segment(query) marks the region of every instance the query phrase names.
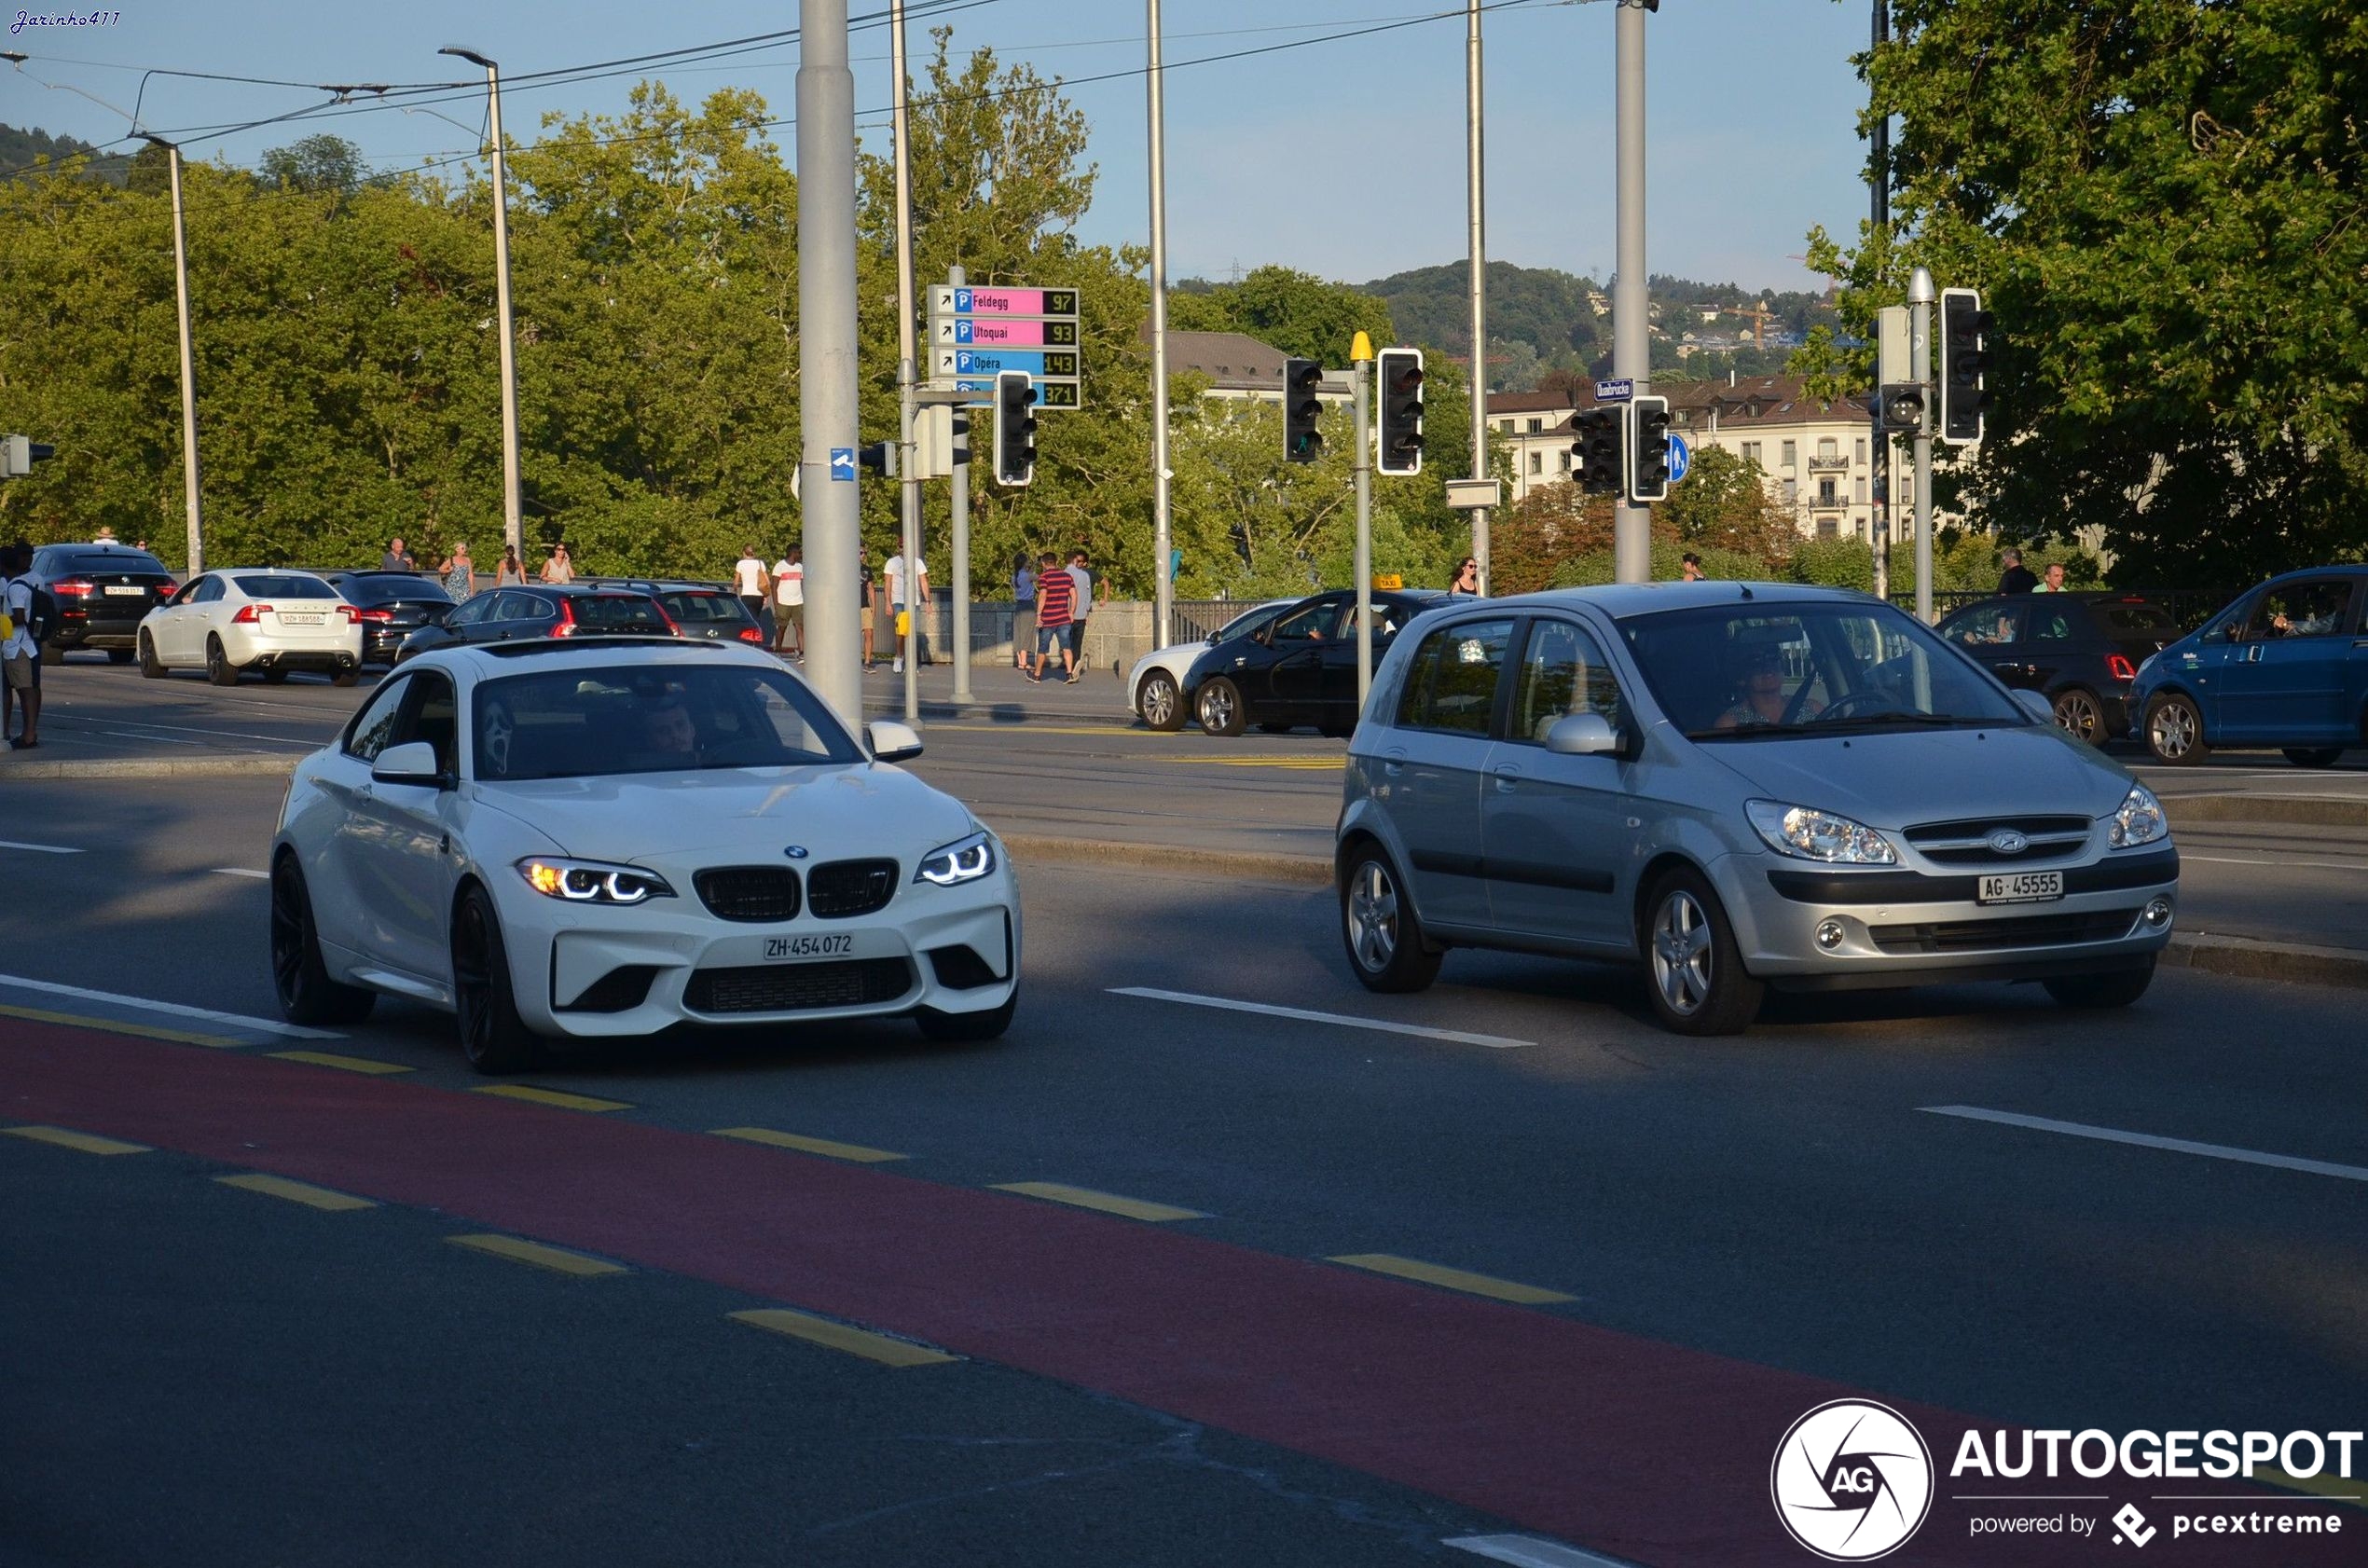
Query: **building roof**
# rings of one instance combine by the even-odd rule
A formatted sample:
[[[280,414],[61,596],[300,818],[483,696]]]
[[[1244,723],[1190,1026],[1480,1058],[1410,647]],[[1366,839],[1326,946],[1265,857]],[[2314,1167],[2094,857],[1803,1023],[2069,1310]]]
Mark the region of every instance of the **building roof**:
[[[1866,420],[1871,411],[1864,398],[1852,396],[1827,401],[1806,396],[1804,378],[1797,376],[1769,376],[1723,380],[1656,381],[1653,394],[1667,397],[1673,407],[1698,415],[1690,423],[1707,424],[1707,414],[1714,408],[1721,428],[1755,424],[1794,424],[1815,420]],[[1576,402],[1556,392],[1496,393],[1488,397],[1487,413],[1490,418],[1553,413],[1563,417],[1548,428],[1561,429],[1576,411],[1596,406],[1590,385]]]
[[[1231,332],[1170,331],[1167,335],[1167,354],[1170,373],[1191,371],[1208,376],[1218,390],[1281,393],[1286,358],[1283,351],[1246,334]],[[1149,340],[1148,323],[1142,336]]]

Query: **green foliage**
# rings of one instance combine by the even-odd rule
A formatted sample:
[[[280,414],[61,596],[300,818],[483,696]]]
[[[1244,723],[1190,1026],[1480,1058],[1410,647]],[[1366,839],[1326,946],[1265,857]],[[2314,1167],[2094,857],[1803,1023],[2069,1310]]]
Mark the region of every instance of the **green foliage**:
[[[1667,527],[1681,544],[1706,550],[1714,549],[1754,561],[1755,573],[1783,572],[1796,547],[1798,536],[1792,523],[1769,498],[1765,473],[1756,462],[1724,448],[1706,445],[1697,450],[1685,478],[1670,488],[1668,499],[1656,509],[1657,522]]]
[[[60,170],[75,159],[72,170],[117,184],[122,183],[129,158],[123,154],[98,157],[92,144],[63,135],[51,135],[40,130],[0,124],[0,179],[46,174]]]
[[[1874,589],[1874,553],[1868,542],[1852,538],[1800,540],[1794,550],[1790,574],[1794,581],[1825,586],[1852,588],[1869,593]]]
[[[2020,538],[2101,524],[2124,581],[2237,583],[2286,567],[2368,553],[2368,315],[2358,307],[2368,258],[2361,81],[2368,64],[2368,31],[2353,0],[2123,0],[2120,4],[2035,7],[2019,0],[1894,0],[1894,42],[1862,59],[1876,113],[1900,118],[1893,153],[1895,229],[1844,247],[1813,232],[1810,263],[1844,278],[1843,323],[1864,337],[1877,305],[1897,302],[1910,267],[1926,264],[1942,285],[1979,286],[2002,323],[1987,443],[1951,479],[1974,516]],[[1805,349],[1796,367],[1864,386],[1866,358],[1826,338]]]
[[[1512,390],[1511,380],[1498,372],[1521,369],[1519,363],[1494,364],[1500,345],[1525,344],[1539,366],[1584,367],[1609,346],[1609,316],[1597,317],[1589,303],[1590,280],[1551,268],[1530,268],[1493,260],[1486,267],[1488,327],[1492,341],[1492,390]],[[1467,359],[1470,352],[1469,264],[1460,261],[1402,272],[1365,284],[1364,291],[1384,299],[1409,342]]]
[[[1203,292],[1175,295],[1170,301],[1170,326],[1175,329],[1245,332],[1290,355],[1313,359],[1329,367],[1346,367],[1355,333],[1366,331],[1376,350],[1397,342],[1389,304],[1361,291],[1277,265],[1257,268],[1239,282],[1212,285]]]

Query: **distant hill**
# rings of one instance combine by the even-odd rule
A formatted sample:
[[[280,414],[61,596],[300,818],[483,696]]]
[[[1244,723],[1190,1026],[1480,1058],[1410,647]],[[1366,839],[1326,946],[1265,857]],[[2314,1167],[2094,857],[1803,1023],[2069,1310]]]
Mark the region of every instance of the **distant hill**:
[[[37,158],[46,158],[53,164],[74,155],[93,153],[97,150],[90,144],[67,136],[52,136],[37,129],[24,129],[0,123],[0,177],[16,178],[34,172]],[[95,159],[89,170],[94,176],[120,185],[131,162],[128,155],[111,155]]]
[[[1590,280],[1555,269],[1524,268],[1500,260],[1487,265],[1487,321],[1492,338],[1528,344],[1542,364],[1587,363],[1609,345],[1610,321],[1594,313],[1588,296],[1599,289]],[[1468,263],[1460,261],[1404,272],[1360,285],[1363,291],[1385,298],[1400,334],[1413,343],[1462,357],[1469,355]]]

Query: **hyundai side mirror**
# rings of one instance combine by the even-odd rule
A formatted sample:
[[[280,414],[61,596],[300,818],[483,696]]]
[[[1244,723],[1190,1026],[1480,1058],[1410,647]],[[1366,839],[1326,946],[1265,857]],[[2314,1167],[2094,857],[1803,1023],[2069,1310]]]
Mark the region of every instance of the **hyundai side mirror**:
[[[1554,722],[1546,733],[1545,743],[1549,753],[1565,755],[1618,755],[1623,750],[1623,742],[1618,731],[1600,714],[1590,712],[1566,715]]]

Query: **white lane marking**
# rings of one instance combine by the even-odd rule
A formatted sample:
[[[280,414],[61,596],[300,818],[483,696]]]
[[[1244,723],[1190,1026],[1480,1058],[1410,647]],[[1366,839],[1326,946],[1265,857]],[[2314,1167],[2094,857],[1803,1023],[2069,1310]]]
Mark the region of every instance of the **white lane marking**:
[[[2280,857],[2231,857],[2202,855],[2182,850],[2182,860],[2204,862],[2252,866],[2304,867],[2357,871],[2368,871],[2368,863],[2350,861],[2295,860]]]
[[[270,875],[269,872],[246,868],[218,867],[213,869],[215,873],[255,879],[268,880]]]
[[[1444,1029],[1275,1005],[1144,987],[1113,987],[1110,994],[1333,1025],[1497,1049],[1527,1047],[1535,1042],[1496,1036]]]
[[[127,719],[116,719],[108,722],[122,723],[140,729],[164,730],[188,734],[266,741],[276,744],[303,746],[310,750],[317,749],[324,742],[248,732],[235,732],[208,727],[181,725]],[[144,736],[140,738],[165,738],[161,736]]]
[[[1446,1538],[1441,1545],[1522,1568],[1635,1568],[1626,1560],[1616,1559],[1575,1548],[1543,1538],[1511,1534]]]
[[[205,1020],[292,1038],[313,1039],[343,1039],[339,1033],[249,1016],[18,976],[0,974],[0,989],[16,988],[103,1002],[139,1010]]]
[[[85,853],[80,847],[62,846],[14,841],[0,841],[0,849],[7,849],[60,855],[69,855]]]
[[[141,735],[121,731],[100,731],[101,735],[149,743],[159,743],[182,745],[188,747],[201,747],[206,744],[200,741],[182,739],[174,736]]]
[[[1924,1112],[2121,1144],[2178,1152],[2368,1183],[2368,1168],[2292,1156],[2255,1151],[2226,1146],[2154,1135],[1965,1106],[1919,1107]]]

